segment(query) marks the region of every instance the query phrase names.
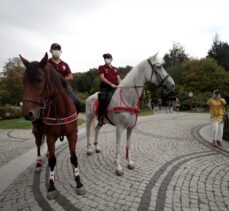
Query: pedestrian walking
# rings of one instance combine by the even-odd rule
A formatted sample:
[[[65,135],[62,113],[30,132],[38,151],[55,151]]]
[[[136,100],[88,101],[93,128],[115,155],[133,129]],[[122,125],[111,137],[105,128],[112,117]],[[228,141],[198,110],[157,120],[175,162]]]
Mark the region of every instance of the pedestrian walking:
[[[209,99],[207,103],[210,107],[210,111],[212,128],[212,137],[213,141],[212,141],[211,145],[216,147],[220,146],[221,148],[222,144],[223,128],[223,117],[226,111],[225,112],[225,107],[226,103],[225,99],[221,98],[221,95],[219,90],[215,90],[213,93],[212,98]]]
[[[178,113],[180,109],[180,100],[176,97],[176,98],[175,104],[176,110]]]

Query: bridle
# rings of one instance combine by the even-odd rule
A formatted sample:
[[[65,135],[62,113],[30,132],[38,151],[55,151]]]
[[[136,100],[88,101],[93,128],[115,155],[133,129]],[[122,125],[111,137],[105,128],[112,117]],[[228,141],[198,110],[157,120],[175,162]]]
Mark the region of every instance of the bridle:
[[[159,83],[157,86],[159,89],[159,87],[163,87],[163,85],[165,82],[170,76],[167,74],[163,79],[161,76],[156,70],[156,64],[152,64],[150,60],[148,58],[147,60],[152,69],[150,80],[151,82],[153,75],[154,72],[155,74],[155,75]]]
[[[62,92],[60,89],[58,92],[53,98],[51,98],[50,93],[51,89],[51,85],[46,69],[44,70],[45,76],[45,95],[44,99],[39,100],[29,99],[24,98],[23,101],[23,102],[27,102],[35,104],[39,106],[40,110],[42,113],[42,120],[46,125],[59,126],[60,126],[61,130],[61,134],[59,137],[61,142],[64,138],[64,130],[63,125],[71,123],[77,120],[78,116],[77,112],[74,113],[66,117],[61,117],[59,113],[57,111],[57,96],[58,98],[61,94]],[[53,113],[51,117],[50,118],[50,113],[51,109],[53,110],[52,113]]]
[[[46,70],[45,72],[45,92],[46,90],[45,98],[42,100],[37,100],[24,98],[23,101],[23,102],[27,102],[32,103],[38,105],[41,109],[45,109],[46,108],[54,102],[54,100],[50,100],[49,98],[50,92],[51,87],[49,79],[46,73]]]
[[[163,86],[165,82],[170,76],[168,73],[163,79],[157,71],[156,68],[156,64],[152,64],[150,60],[148,58],[147,60],[151,68],[151,76],[149,81],[151,82],[151,81],[153,77],[154,72],[155,74],[155,75],[159,83],[157,86],[157,88],[162,87],[163,87]],[[141,88],[145,86],[143,85],[136,85],[132,86],[120,86],[123,88]]]

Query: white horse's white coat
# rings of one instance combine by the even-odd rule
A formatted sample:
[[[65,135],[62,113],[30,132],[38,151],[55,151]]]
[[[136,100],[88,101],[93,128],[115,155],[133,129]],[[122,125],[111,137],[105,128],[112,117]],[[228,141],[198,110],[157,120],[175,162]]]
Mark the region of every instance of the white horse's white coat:
[[[148,81],[156,85],[160,84],[161,80],[157,78],[155,72],[152,73],[152,70],[157,72],[161,79],[164,79],[168,74],[160,64],[156,54],[149,58],[150,62],[154,65],[154,70],[152,68],[147,60],[145,60],[140,63],[131,70],[123,80],[121,85],[122,87],[123,98],[126,104],[122,107],[127,107],[136,108],[139,99],[138,95],[140,96],[142,92],[144,84]],[[116,166],[116,175],[123,175],[123,171],[121,167],[120,162],[121,135],[124,129],[128,130],[127,131],[127,143],[126,147],[128,154],[128,169],[134,169],[134,164],[131,157],[131,139],[132,127],[134,124],[137,116],[133,113],[125,112],[110,112],[108,115],[109,119],[115,124],[116,128],[116,158],[115,162]],[[98,97],[98,93],[95,93],[87,98],[86,103],[86,123],[87,145],[88,155],[92,154],[92,146],[90,142],[90,129],[91,123],[94,117],[93,115],[92,108],[94,104]],[[120,106],[120,87],[116,89],[108,106],[108,110],[109,109]],[[173,79],[169,76],[164,82],[163,84],[167,90],[172,91],[175,86]],[[97,125],[95,128],[95,148],[96,152],[100,152],[98,140],[98,136],[101,126]],[[133,88],[136,86],[138,88]]]

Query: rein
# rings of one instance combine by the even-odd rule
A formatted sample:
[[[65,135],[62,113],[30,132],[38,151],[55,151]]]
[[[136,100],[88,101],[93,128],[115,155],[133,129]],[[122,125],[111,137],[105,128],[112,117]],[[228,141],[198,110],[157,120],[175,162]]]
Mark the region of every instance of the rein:
[[[163,78],[158,73],[155,69],[155,64],[154,66],[148,58],[147,60],[148,62],[151,67],[151,76],[149,81],[151,81],[153,77],[153,74],[154,72],[159,84],[157,86],[158,88],[163,86],[164,82],[170,77],[168,74]],[[120,86],[120,87],[118,86],[117,88],[141,88],[145,86],[143,85],[137,85],[133,86]]]
[[[28,102],[33,103],[38,105],[43,109],[45,109],[55,101],[55,99],[49,102],[48,97],[49,99],[50,91],[51,87],[50,82],[46,74],[45,73],[45,78],[46,84],[45,82],[46,89],[44,90],[47,90],[46,95],[44,100],[33,100],[24,98],[23,101],[24,102]]]
[[[108,113],[111,112],[126,112],[130,113],[135,114],[135,120],[133,124],[130,128],[134,128],[137,122],[138,116],[140,112],[140,96],[137,88],[135,88],[137,95],[138,99],[137,104],[135,108],[130,107],[126,102],[123,96],[122,89],[122,87],[120,87],[120,93],[119,91],[120,101],[120,106],[118,106],[114,107],[109,110],[107,110],[106,116],[109,122],[114,125],[109,119],[108,117]]]
[[[45,89],[46,93],[45,94],[45,98],[42,100],[36,100],[23,98],[23,102],[27,102],[35,104],[39,106],[43,112],[43,116],[42,118],[45,124],[47,125],[51,125],[55,126],[56,125],[60,125],[62,130],[62,125],[64,125],[72,122],[78,119],[78,115],[77,112],[67,117],[62,118],[58,117],[56,110],[56,100],[59,95],[60,97],[61,92],[59,91],[57,95],[52,99],[51,100],[49,99],[50,95],[50,91],[51,87],[50,81],[47,75],[46,73],[45,76]],[[51,104],[52,106],[54,103],[54,116],[56,116],[52,118],[50,117],[49,116],[51,108]],[[44,110],[45,110],[49,107],[47,116],[44,115]],[[63,136],[59,137],[63,140]],[[63,132],[61,133],[63,134]]]
[[[33,100],[24,98],[23,101],[23,102],[27,102],[39,105],[40,107],[44,107],[44,102],[42,102],[38,100]]]
[[[159,73],[155,70],[155,64],[154,66],[148,58],[147,60],[152,69],[150,80],[151,82],[153,75],[154,72],[156,76],[159,83],[157,86],[157,87],[161,87],[168,78],[170,76],[168,74],[162,79],[160,75],[161,74],[157,74]]]
[[[120,105],[116,107],[114,107],[109,110],[107,110],[107,114],[110,112],[127,112],[135,114],[136,118],[134,124],[130,127],[133,128],[134,128],[137,122],[138,116],[140,112],[140,95],[138,89],[138,88],[142,88],[145,86],[143,85],[137,85],[133,86],[121,86],[116,88],[120,88],[119,97],[120,95]],[[126,102],[123,95],[123,88],[135,88],[137,95],[138,98],[136,107],[130,107]],[[159,87],[163,86],[164,82],[168,79],[169,75],[167,74],[163,79],[160,75],[156,70],[155,68],[155,64],[154,66],[148,58],[147,60],[151,68],[151,74],[150,81],[152,80],[154,72],[159,84],[156,86]]]

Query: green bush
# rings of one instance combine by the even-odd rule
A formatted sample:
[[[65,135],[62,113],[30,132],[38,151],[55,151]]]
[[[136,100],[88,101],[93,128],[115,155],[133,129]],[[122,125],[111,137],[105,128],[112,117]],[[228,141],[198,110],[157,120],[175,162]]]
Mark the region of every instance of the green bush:
[[[0,110],[0,119],[13,119],[22,117],[22,114],[21,109],[17,109],[6,107],[1,107]]]

